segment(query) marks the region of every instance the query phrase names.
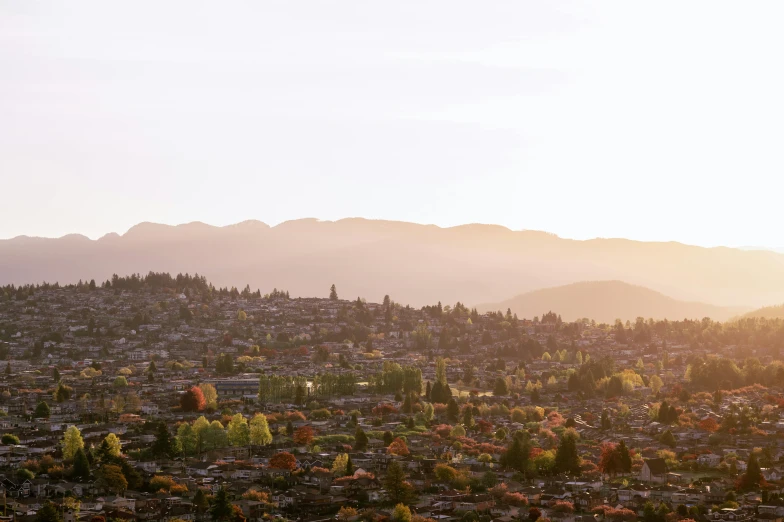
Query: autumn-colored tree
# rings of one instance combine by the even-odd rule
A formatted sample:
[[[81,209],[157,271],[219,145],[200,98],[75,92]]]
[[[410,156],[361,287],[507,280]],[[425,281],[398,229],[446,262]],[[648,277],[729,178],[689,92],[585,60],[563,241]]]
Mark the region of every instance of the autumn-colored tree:
[[[195,385],[180,396],[180,405],[183,411],[188,412],[196,412],[201,411],[206,407],[206,402],[202,390]]]
[[[285,420],[289,422],[302,422],[306,420],[305,416],[302,412],[298,411],[290,411],[285,413]]]
[[[227,426],[227,439],[229,444],[233,446],[247,446],[250,442],[250,429],[247,420],[240,412],[232,416]]]
[[[151,478],[149,484],[150,488],[155,491],[162,491],[166,492],[170,491],[172,487],[177,484],[171,476],[162,475],[158,475]]]
[[[653,375],[649,381],[649,385],[654,394],[658,394],[664,384],[661,378],[657,375]]]
[[[270,431],[267,417],[263,414],[257,413],[251,420],[249,424],[250,428],[250,443],[253,445],[266,445],[272,442],[272,435]]]
[[[199,388],[202,392],[205,402],[205,407],[214,409],[217,408],[217,401],[218,397],[217,392],[213,384],[207,383],[203,383],[199,385]]]
[[[505,504],[513,506],[522,507],[528,505],[528,498],[521,493],[515,492],[506,492],[500,500]]]
[[[281,452],[276,454],[270,459],[269,464],[270,468],[277,469],[282,469],[292,471],[296,469],[297,463],[296,459],[294,455],[288,452]]]
[[[617,449],[618,445],[610,442],[605,442],[600,445],[601,450],[601,454],[598,465],[599,470],[604,474],[613,476],[621,471],[621,463],[620,454]]]
[[[349,462],[349,455],[345,453],[341,454],[338,454],[334,460],[332,466],[331,471],[336,477],[341,477],[347,474],[347,469]]]
[[[241,497],[246,500],[250,500],[258,502],[269,503],[269,493],[252,488],[246,491]]]
[[[712,433],[716,432],[720,427],[717,421],[713,417],[709,417],[699,422],[699,428],[705,431]]]
[[[557,513],[561,513],[566,515],[574,513],[575,509],[573,503],[568,501],[562,500],[558,500],[552,508],[553,511]]]
[[[338,520],[342,522],[346,522],[350,520],[355,517],[357,517],[358,513],[357,509],[348,506],[344,506],[340,508],[337,516]]]
[[[458,473],[456,469],[446,464],[437,464],[434,469],[435,474],[437,479],[441,482],[451,482],[457,477]]]
[[[119,457],[121,453],[121,444],[119,438],[113,433],[109,433],[102,442],[99,448],[98,452],[102,460]]]
[[[387,453],[395,455],[404,456],[409,456],[410,452],[405,441],[397,436],[387,448]]]
[[[620,508],[616,509],[608,505],[603,505],[597,507],[592,510],[593,513],[603,515],[605,519],[615,522],[634,522],[638,516],[632,509]],[[686,522],[684,519],[680,522]]]
[[[499,483],[488,490],[488,493],[492,496],[497,500],[499,500],[504,497],[504,496],[508,491],[508,486],[504,483]]]
[[[391,404],[386,402],[382,402],[372,409],[372,413],[379,416],[383,417],[387,415],[397,413],[398,409]]]
[[[79,429],[75,426],[70,426],[66,431],[62,443],[63,460],[69,460],[73,459],[77,451],[84,448],[84,442]]]
[[[399,503],[394,508],[390,517],[393,522],[412,522],[412,515],[409,507],[405,506],[403,503]]]
[[[303,426],[295,431],[293,435],[293,439],[295,443],[302,445],[309,445],[312,441],[314,437],[314,432],[312,428],[308,426]]]

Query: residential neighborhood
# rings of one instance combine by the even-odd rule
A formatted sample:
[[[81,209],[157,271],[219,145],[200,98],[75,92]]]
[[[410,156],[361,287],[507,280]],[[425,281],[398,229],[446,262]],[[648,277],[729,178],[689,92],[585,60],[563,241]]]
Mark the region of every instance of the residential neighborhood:
[[[756,319],[727,324],[704,321],[566,322],[555,311],[543,310],[541,317],[519,318],[508,310],[482,314],[461,303],[413,308],[385,296],[345,298],[334,285],[318,298],[290,298],[288,292],[214,287],[203,277],[154,273],[97,281],[0,288],[0,485],[2,520],[29,521],[192,520],[545,521],[784,521],[784,365],[778,358],[783,329],[780,321]]]

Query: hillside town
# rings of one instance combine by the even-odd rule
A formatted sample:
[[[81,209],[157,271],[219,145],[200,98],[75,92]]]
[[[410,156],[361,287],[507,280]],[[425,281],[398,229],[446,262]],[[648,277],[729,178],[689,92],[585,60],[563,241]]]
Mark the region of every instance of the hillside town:
[[[709,319],[598,324],[589,319],[566,323],[555,311],[543,310],[540,317],[518,318],[510,309],[483,314],[461,303],[413,308],[393,301],[393,289],[377,303],[357,297],[345,298],[334,284],[319,298],[292,298],[287,292],[213,287],[204,277],[154,273],[67,285],[0,286],[0,521],[253,521],[270,520],[402,522],[418,521],[663,522],[691,521],[784,522],[784,366],[778,354],[784,343],[784,325],[780,320],[748,319],[720,324]]]

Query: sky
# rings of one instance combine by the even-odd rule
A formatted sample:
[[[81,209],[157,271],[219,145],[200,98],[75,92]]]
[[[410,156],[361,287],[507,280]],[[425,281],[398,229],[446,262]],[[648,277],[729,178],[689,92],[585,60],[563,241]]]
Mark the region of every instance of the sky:
[[[93,238],[147,221],[175,224],[197,220],[221,226],[255,218],[270,224],[305,217],[332,219],[355,216],[439,224],[492,223],[515,229],[545,230],[569,238],[615,237],[709,245],[784,247],[780,231],[784,162],[784,75],[782,63],[784,2],[700,1],[551,1],[465,2],[456,0],[403,2],[350,1],[178,2],[49,2],[0,0],[0,238],[81,233]]]

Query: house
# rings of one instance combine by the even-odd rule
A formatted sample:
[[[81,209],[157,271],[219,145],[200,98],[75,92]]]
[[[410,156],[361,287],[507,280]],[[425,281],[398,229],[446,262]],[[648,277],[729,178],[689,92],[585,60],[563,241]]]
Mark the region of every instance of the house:
[[[644,482],[665,483],[667,480],[668,469],[665,460],[661,458],[655,458],[651,459],[644,459],[642,468],[638,479]]]
[[[722,459],[720,455],[712,453],[702,454],[697,457],[697,462],[701,465],[713,468],[717,467],[721,462]]]

